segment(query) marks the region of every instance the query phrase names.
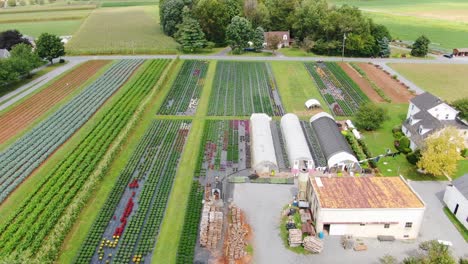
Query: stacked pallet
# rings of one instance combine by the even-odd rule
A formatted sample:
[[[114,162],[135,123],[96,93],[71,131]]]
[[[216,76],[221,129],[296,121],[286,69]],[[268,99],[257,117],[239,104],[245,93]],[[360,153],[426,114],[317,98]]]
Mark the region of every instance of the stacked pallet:
[[[200,246],[205,247],[212,249],[216,248],[218,243],[221,238],[223,221],[223,214],[220,209],[215,206],[211,205],[207,203],[203,207],[201,220],[200,225]]]
[[[229,209],[231,213],[230,222],[228,232],[228,237],[226,245],[227,249],[226,251],[228,260],[228,263],[235,263],[235,261],[240,259],[247,255],[246,249],[247,243],[246,239],[248,231],[245,225],[242,221],[240,208],[233,205],[230,205]]]
[[[319,239],[315,237],[309,236],[308,236],[304,238],[303,243],[304,249],[308,250],[309,252],[316,253],[320,253],[323,249],[323,242]]]
[[[289,229],[289,237],[288,239],[290,247],[296,247],[301,245],[302,243],[302,231],[298,229]]]

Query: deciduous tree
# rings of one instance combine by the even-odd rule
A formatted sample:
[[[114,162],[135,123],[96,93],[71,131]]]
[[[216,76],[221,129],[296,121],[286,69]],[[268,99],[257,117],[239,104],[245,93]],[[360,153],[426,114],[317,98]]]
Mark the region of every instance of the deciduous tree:
[[[197,20],[194,19],[191,15],[191,13],[188,7],[184,7],[183,14],[183,22],[177,27],[179,28],[176,34],[176,38],[179,43],[184,51],[193,52],[199,49],[203,48],[206,43],[205,36]]]
[[[423,57],[427,55],[429,51],[429,47],[430,41],[425,35],[423,35],[419,37],[412,46],[411,54],[412,56]]]
[[[243,50],[249,46],[248,43],[252,38],[252,28],[250,22],[246,19],[242,17],[236,16],[231,20],[231,22],[227,28],[226,33],[226,38],[227,42],[235,54],[243,53]]]
[[[13,46],[20,43],[24,43],[30,45],[31,45],[28,40],[24,38],[22,34],[17,30],[6,30],[8,31],[1,32],[0,35],[0,49],[4,49],[11,50]]]
[[[14,71],[11,61],[8,59],[1,59],[0,62],[0,86],[6,85],[7,84],[13,81],[18,80],[20,76],[19,76],[18,72]]]
[[[432,175],[441,175],[448,176],[452,175],[456,172],[458,160],[462,159],[460,152],[464,145],[463,139],[455,127],[448,127],[437,133],[435,133],[431,136],[425,139],[421,152],[421,157],[417,165],[417,167]]]
[[[172,36],[176,33],[177,29],[177,25],[182,22],[182,12],[184,5],[183,0],[165,0],[160,7],[161,7],[161,23],[163,30],[166,35]]]
[[[31,71],[41,65],[42,61],[38,55],[32,51],[32,46],[22,43],[14,46],[11,51],[11,55],[9,59],[11,62],[13,69],[20,75],[28,75],[29,77]]]
[[[277,49],[278,49],[282,39],[277,35],[268,35],[267,38],[267,47],[268,49],[273,51],[274,54]]]
[[[386,111],[382,108],[372,103],[365,103],[360,106],[354,117],[353,121],[358,129],[363,129],[369,131],[375,130],[381,127],[382,123],[387,119],[388,119],[388,115]]]
[[[64,44],[61,41],[61,40],[58,36],[47,33],[42,33],[39,37],[36,43],[36,51],[38,55],[42,58],[48,60],[52,65],[53,63],[53,59],[66,55],[65,54]]]

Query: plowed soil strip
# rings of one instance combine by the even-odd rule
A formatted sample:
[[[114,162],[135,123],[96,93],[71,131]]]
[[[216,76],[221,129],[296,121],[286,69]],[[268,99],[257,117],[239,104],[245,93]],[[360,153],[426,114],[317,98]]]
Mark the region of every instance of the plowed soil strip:
[[[88,61],[53,83],[48,87],[24,101],[0,117],[0,144],[5,142],[15,135],[20,132],[32,123],[38,118],[74,91],[89,79],[93,75],[111,61],[105,60],[95,60],[93,61]]]
[[[352,80],[358,84],[362,91],[374,102],[384,102],[386,101],[382,98],[380,96],[372,87],[370,83],[363,77],[354,69],[347,63],[338,63],[340,66]]]
[[[363,70],[365,71],[369,79],[373,81],[376,85],[382,89],[386,95],[390,98],[392,102],[397,103],[408,103],[409,100],[414,97],[408,90],[407,88],[387,74],[380,69],[377,68],[373,65],[365,63],[358,63],[357,65]]]

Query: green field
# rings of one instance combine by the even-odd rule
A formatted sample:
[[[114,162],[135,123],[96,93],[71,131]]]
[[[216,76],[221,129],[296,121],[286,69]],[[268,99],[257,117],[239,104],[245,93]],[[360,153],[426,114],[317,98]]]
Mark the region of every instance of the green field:
[[[74,10],[52,11],[44,11],[31,13],[27,12],[19,13],[0,13],[0,23],[10,23],[31,22],[46,21],[69,20],[79,20],[83,19],[89,15],[92,10],[90,9],[86,9],[82,10]]]
[[[468,96],[466,82],[466,75],[468,72],[468,65],[454,64],[388,64],[394,69],[423,89],[450,102],[457,99],[463,98]]]
[[[67,20],[63,21],[47,21],[35,22],[13,23],[0,23],[0,31],[15,29],[19,30],[22,34],[29,35],[34,37],[38,37],[42,33],[46,32],[57,35],[73,35],[76,30],[81,26],[82,20]]]
[[[177,53],[177,43],[171,38],[163,34],[159,25],[158,10],[157,6],[147,6],[145,7],[125,7],[96,9],[85,21],[66,47],[69,53],[73,55],[78,54],[133,54],[137,53],[142,54],[172,54]]]
[[[450,0],[446,1],[428,0],[371,0],[367,1],[355,0],[332,0],[331,2],[337,5],[346,4],[358,6],[373,18],[375,22],[386,25],[389,29],[393,37],[404,40],[414,41],[419,35],[424,34],[428,36],[435,45],[450,50],[455,47],[465,47],[468,40],[468,2],[463,0]]]

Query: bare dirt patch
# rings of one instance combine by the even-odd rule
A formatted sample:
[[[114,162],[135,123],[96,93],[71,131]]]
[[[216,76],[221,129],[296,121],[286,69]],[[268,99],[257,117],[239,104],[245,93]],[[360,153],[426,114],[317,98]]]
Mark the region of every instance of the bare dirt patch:
[[[0,124],[3,124],[0,128],[0,144],[5,142],[27,127],[42,115],[74,91],[84,83],[99,70],[106,65],[109,61],[98,60],[94,61],[90,61],[83,64],[66,75],[62,77],[43,90],[24,101],[0,117]]]
[[[376,102],[385,102],[385,101],[372,87],[370,83],[355,70],[347,63],[342,62],[337,64],[341,65],[340,66],[352,80],[358,84],[362,91],[368,96],[371,101]]]
[[[394,79],[389,75],[378,68],[371,64],[365,63],[356,63],[364,71],[365,71],[369,79],[373,81],[376,85],[382,89],[386,95],[390,98],[392,102],[397,103],[408,103],[409,100],[415,96],[410,93],[406,87],[398,81]]]

